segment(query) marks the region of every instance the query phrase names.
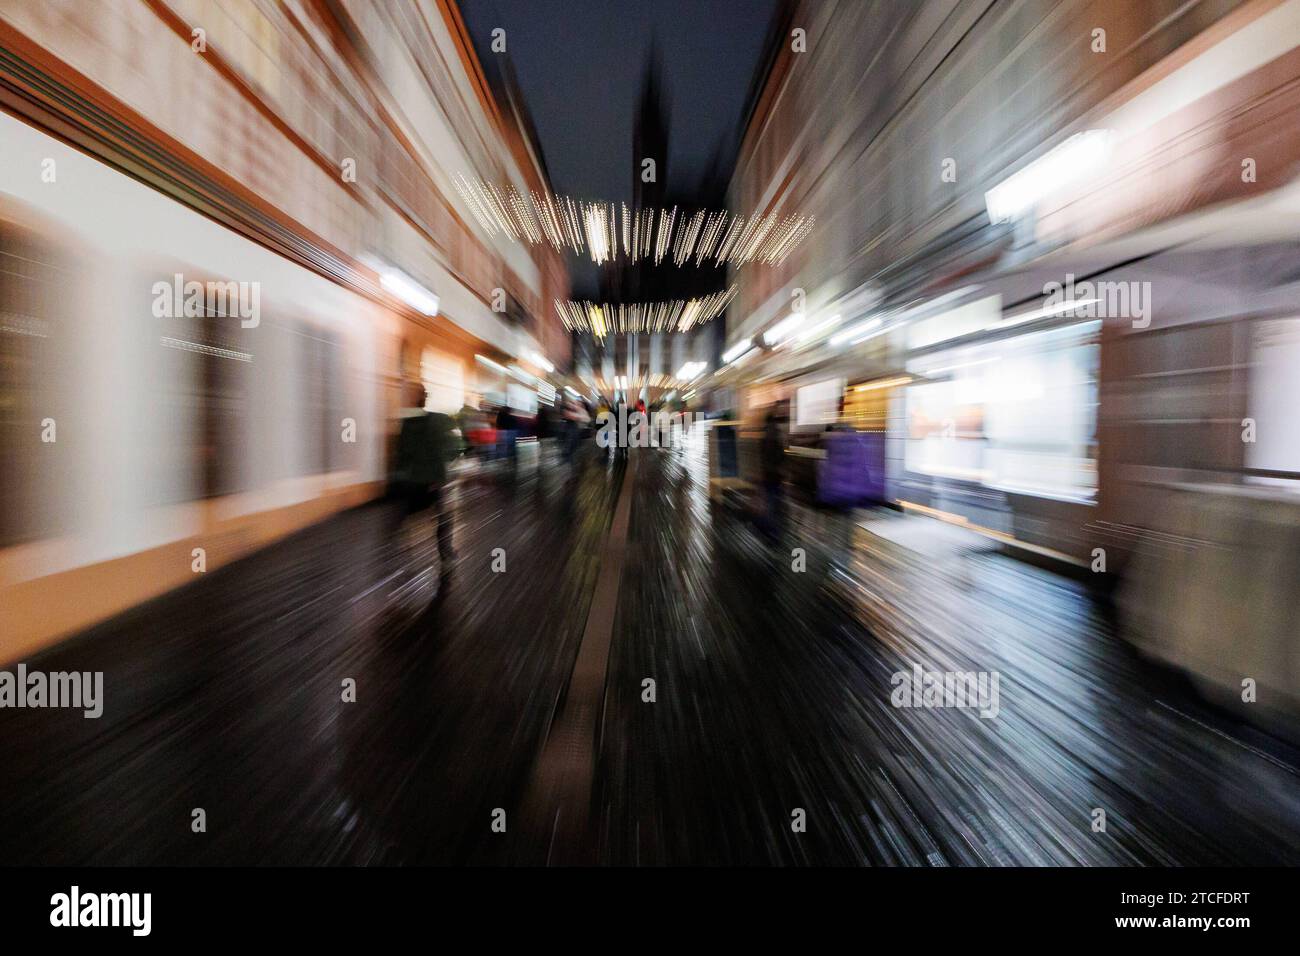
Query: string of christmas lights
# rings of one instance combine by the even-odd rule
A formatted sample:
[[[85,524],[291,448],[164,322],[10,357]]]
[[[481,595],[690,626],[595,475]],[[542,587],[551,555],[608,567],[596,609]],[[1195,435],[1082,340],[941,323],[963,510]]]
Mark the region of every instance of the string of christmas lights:
[[[795,214],[733,215],[726,211],[631,208],[624,203],[586,202],[550,193],[522,192],[513,186],[502,187],[457,175],[453,182],[483,228],[493,235],[502,233],[513,240],[536,244],[547,241],[556,249],[588,254],[597,265],[622,257],[635,261],[651,258],[657,266],[667,258],[680,267],[693,260],[696,267],[711,259],[714,265],[779,264],[805,239],[816,219]]]
[[[555,300],[556,311],[566,328],[572,331],[586,332],[602,338],[609,334],[685,331],[696,325],[709,321],[721,314],[738,290],[738,286],[732,285],[728,289],[696,299],[666,301],[651,303],[600,304],[589,301]]]

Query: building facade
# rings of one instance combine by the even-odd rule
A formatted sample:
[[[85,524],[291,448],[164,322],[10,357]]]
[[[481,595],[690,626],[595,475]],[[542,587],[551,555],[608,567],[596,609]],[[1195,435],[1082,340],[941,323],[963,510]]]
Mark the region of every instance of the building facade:
[[[476,357],[567,366],[569,339],[549,303],[568,294],[567,270],[558,252],[485,235],[453,185],[455,175],[543,190],[546,171],[521,106],[489,87],[454,3],[443,0],[325,3],[314,0],[115,0],[32,4],[0,1],[0,254],[0,326],[0,403],[6,460],[0,471],[0,626],[6,659],[185,582],[272,539],[382,491],[395,416],[418,382],[429,391],[429,408],[448,412],[505,388]]]
[[[1241,439],[1244,421],[1266,413],[1255,373],[1286,356],[1296,276],[1281,265],[1298,225],[1290,211],[1300,154],[1296,134],[1300,6],[1291,1],[1026,2],[792,3],[773,42],[766,81],[756,94],[730,198],[734,207],[815,215],[817,227],[782,267],[743,280],[729,318],[727,343],[755,340],[802,303],[811,337],[766,350],[731,379],[748,387],[751,406],[790,397],[796,428],[824,426],[826,402],[800,419],[800,388],[834,382],[859,426],[882,430],[889,499],[951,515],[1086,560],[1098,546],[1119,550],[1158,521],[1162,489],[1185,482],[1292,481],[1300,467],[1290,430],[1275,425],[1267,447]]]

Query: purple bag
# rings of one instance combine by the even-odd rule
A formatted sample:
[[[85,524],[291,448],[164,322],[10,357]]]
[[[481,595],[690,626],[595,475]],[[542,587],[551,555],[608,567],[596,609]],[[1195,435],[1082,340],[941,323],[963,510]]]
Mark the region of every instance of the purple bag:
[[[822,503],[839,507],[855,506],[883,496],[883,461],[873,467],[871,439],[881,439],[876,442],[883,458],[883,436],[846,431],[833,431],[825,434],[826,458],[822,461],[818,473],[818,500]]]

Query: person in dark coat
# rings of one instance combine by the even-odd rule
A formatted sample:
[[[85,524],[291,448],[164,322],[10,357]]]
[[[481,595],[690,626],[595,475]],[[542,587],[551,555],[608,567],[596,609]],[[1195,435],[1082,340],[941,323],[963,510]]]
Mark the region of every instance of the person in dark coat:
[[[517,436],[518,422],[511,409],[508,405],[504,404],[499,407],[496,419],[496,426],[498,433],[498,457],[505,458],[512,468],[516,463]]]
[[[399,521],[415,514],[428,513],[437,526],[438,545],[444,574],[449,573],[452,556],[452,524],[445,500],[447,465],[457,454],[453,420],[445,414],[426,411],[427,394],[423,386],[418,386],[418,405],[403,410],[396,454],[394,483],[399,502]]]
[[[760,459],[761,481],[764,489],[765,509],[761,525],[763,532],[774,541],[779,540],[784,531],[784,495],[785,443],[777,407],[773,406],[766,414],[760,448]]]

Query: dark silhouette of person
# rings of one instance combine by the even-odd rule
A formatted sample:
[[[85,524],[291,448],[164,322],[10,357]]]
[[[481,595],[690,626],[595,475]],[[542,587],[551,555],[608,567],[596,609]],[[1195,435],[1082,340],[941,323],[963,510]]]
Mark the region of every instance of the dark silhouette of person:
[[[760,467],[765,500],[765,510],[761,526],[765,534],[774,541],[779,539],[784,530],[784,489],[785,447],[777,409],[773,406],[766,414],[760,448]]]
[[[427,393],[421,385],[418,389],[419,402],[417,406],[403,410],[395,464],[395,482],[399,505],[399,521],[416,514],[428,513],[435,523],[443,576],[450,572],[453,555],[452,540],[452,524],[445,500],[447,465],[457,454],[453,420],[445,414],[426,411]]]

